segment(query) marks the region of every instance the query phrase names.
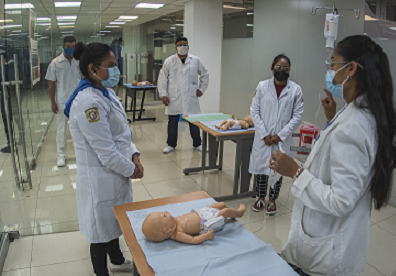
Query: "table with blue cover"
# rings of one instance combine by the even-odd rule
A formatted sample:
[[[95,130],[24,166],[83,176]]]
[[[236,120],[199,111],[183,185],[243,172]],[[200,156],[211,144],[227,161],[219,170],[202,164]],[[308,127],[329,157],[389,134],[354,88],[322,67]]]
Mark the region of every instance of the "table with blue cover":
[[[142,118],[142,114],[145,110],[143,108],[146,91],[156,92],[157,86],[141,86],[123,85],[126,89],[125,98],[125,111],[126,113],[131,112],[133,112],[133,122],[137,121],[150,120],[154,121],[157,119],[155,118]],[[137,93],[139,91],[143,91],[143,97],[142,95],[141,105],[139,110],[136,109]],[[130,108],[128,110],[128,103],[127,105],[128,97],[132,97],[132,101],[130,105]],[[136,118],[135,114],[138,110],[139,111],[139,115],[137,119]],[[129,118],[128,120],[129,124],[131,121]]]
[[[272,275],[293,276],[297,275],[289,265],[278,255],[270,244],[266,244],[249,231],[238,221],[229,219],[222,230],[215,233],[214,240],[210,240],[198,245],[191,245],[169,240],[159,243],[155,243],[147,240],[142,233],[142,223],[149,213],[168,211],[174,216],[178,216],[187,213],[192,209],[199,209],[216,202],[202,191],[184,195],[132,203],[114,207],[115,213],[118,220],[131,253],[135,268],[134,275],[150,276],[154,275],[161,276],[171,275],[212,276],[225,275],[229,276],[252,275]]]

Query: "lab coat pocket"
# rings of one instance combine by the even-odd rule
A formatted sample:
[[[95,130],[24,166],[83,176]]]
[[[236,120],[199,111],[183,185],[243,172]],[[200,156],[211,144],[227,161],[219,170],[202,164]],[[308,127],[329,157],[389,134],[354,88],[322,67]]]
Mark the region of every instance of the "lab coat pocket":
[[[327,271],[329,267],[332,256],[334,240],[334,236],[333,234],[317,238],[312,238],[306,235],[300,222],[299,227],[297,245],[297,254],[296,258],[298,262],[303,268],[307,269],[306,273],[317,275],[327,275]]]
[[[169,87],[168,91],[169,97],[174,99],[175,98],[177,97],[177,90],[176,92],[177,86],[173,84],[170,84]]]
[[[122,197],[122,192],[123,176],[116,173],[110,169],[105,167],[98,167],[94,168],[90,167],[88,171],[89,177],[91,184],[93,195],[93,201],[95,202],[116,201]]]
[[[288,108],[284,108],[282,111],[282,113],[283,121],[284,121],[288,122],[291,118],[292,113],[293,109]]]

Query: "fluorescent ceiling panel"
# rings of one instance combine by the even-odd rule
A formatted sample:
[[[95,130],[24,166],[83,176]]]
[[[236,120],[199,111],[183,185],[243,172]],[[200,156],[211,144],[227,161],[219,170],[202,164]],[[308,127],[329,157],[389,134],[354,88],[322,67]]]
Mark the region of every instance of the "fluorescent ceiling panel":
[[[133,20],[129,20],[123,19],[125,20],[120,19],[116,19],[113,21],[118,22],[125,22],[123,21],[127,22],[131,22]]]
[[[21,14],[21,10],[13,10],[11,11],[5,11],[6,14]]]
[[[247,24],[248,27],[253,27],[253,24]]]
[[[39,22],[50,21],[52,20],[48,17],[37,17],[37,21]]]
[[[77,15],[68,15],[66,16],[58,16],[55,18],[59,21],[63,21],[66,20],[75,21],[77,19]]]
[[[99,31],[102,32],[111,33],[111,31]]]
[[[39,23],[36,25],[43,26],[49,26],[52,24],[50,23]]]
[[[21,26],[23,25],[3,25],[5,26],[0,26],[0,29],[9,28],[23,27]]]
[[[57,24],[60,26],[74,25],[76,23],[74,22],[58,22]]]
[[[176,27],[170,27],[170,29],[176,29]]]
[[[122,15],[118,17],[118,19],[123,20],[133,20],[138,18],[138,16],[137,16]]]
[[[388,29],[395,30],[396,30],[396,27],[391,27]]]
[[[33,4],[29,3],[16,3],[12,4],[6,4],[4,5],[4,9],[31,9],[35,8]]]
[[[120,26],[113,25],[111,26],[105,26],[105,28],[120,28]]]
[[[19,32],[23,32],[20,30],[15,30],[11,32],[16,32],[14,33]]]
[[[67,25],[69,26],[59,26],[57,27],[64,29],[69,28],[73,28],[76,26],[72,25]]]
[[[55,7],[59,8],[62,7],[79,7],[81,6],[81,2],[54,2]]]
[[[253,15],[255,13],[252,13],[248,12],[247,15]]]
[[[233,9],[244,10],[247,8],[235,6],[229,5],[223,5],[223,8]]]
[[[109,22],[110,25],[121,25],[126,24],[126,22]]]
[[[3,20],[0,20],[0,23],[13,22],[13,20],[11,19],[7,19]]]
[[[136,5],[135,8],[141,8],[156,9],[160,8],[164,6],[164,4],[160,4],[148,3],[140,3]]]
[[[97,36],[104,36],[106,34],[97,34]]]

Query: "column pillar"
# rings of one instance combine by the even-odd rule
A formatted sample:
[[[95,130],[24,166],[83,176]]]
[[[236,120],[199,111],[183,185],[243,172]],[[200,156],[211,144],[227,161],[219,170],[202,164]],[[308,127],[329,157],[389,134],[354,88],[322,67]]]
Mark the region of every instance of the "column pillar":
[[[184,36],[188,39],[190,47],[190,53],[200,58],[208,70],[210,75],[209,88],[200,99],[201,113],[210,113],[219,112],[220,102],[221,68],[222,51],[223,29],[223,0],[191,0],[185,4],[184,25]]]

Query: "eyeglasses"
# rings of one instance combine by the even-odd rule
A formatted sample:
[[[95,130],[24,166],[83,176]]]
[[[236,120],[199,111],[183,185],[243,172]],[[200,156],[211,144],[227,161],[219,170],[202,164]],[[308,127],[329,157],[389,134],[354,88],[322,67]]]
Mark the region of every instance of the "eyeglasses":
[[[282,67],[278,65],[279,66],[275,66],[274,69],[276,70],[280,70],[288,72],[290,71],[290,67]]]
[[[188,47],[188,44],[177,44],[179,45],[175,45],[178,47]]]
[[[335,64],[346,64],[350,62],[345,61],[338,62],[334,62],[330,60],[326,60],[326,65],[327,69],[331,69],[333,68]],[[355,62],[359,68],[360,67],[361,69],[365,69],[364,68],[362,65],[355,61]]]

